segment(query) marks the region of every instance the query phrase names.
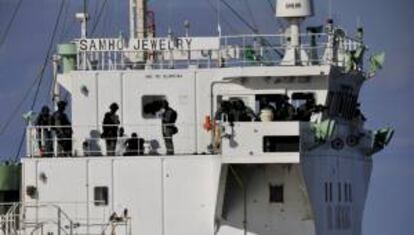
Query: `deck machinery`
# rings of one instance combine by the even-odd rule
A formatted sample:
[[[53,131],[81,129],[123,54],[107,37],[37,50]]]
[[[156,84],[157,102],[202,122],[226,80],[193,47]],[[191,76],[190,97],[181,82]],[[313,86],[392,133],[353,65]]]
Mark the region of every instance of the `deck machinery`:
[[[199,37],[186,36],[182,37],[169,33],[167,37],[158,38],[147,30],[145,1],[131,0],[131,32],[129,38],[88,38],[86,26],[87,14],[79,14],[83,28],[81,37],[69,43],[58,45],[58,55],[55,62],[56,76],[55,101],[61,100],[60,91],[64,90],[70,94],[73,150],[72,157],[59,157],[54,147],[53,158],[45,158],[44,151],[39,150],[39,130],[53,127],[39,127],[29,124],[27,138],[27,158],[22,159],[21,203],[8,210],[8,230],[36,234],[134,234],[157,235],[233,235],[242,234],[361,235],[362,218],[372,169],[372,155],[388,144],[393,131],[386,129],[372,131],[364,129],[365,120],[358,105],[360,88],[376,70],[367,73],[363,67],[365,46],[363,42],[363,30],[359,29],[352,38],[330,20],[322,27],[312,27],[301,34],[301,23],[313,14],[313,5],[311,0],[278,0],[276,16],[286,20],[288,26],[282,35],[250,35]],[[262,109],[261,118],[249,122],[218,120],[214,118],[224,100],[241,100],[252,112],[261,113],[261,99],[266,98],[277,110],[279,105],[273,102],[278,97],[287,97],[291,107],[301,107],[310,96],[314,101],[318,111],[314,110],[309,120],[298,119],[272,120]],[[103,117],[113,102],[119,104],[119,119],[128,136],[134,132],[145,141],[145,156],[109,156],[101,136]],[[166,155],[159,114],[148,112],[145,106],[157,100],[167,100],[178,115],[177,123],[178,133],[173,136],[175,155]],[[371,62],[379,67],[381,61],[374,58]],[[9,224],[15,217],[19,218],[19,223]],[[89,151],[85,149],[85,142],[89,143]],[[115,211],[117,218],[111,217]]]

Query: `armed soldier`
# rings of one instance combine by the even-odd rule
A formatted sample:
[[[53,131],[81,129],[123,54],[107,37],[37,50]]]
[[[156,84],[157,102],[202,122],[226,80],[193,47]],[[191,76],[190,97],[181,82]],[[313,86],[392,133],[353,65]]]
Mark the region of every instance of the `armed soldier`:
[[[164,100],[163,102],[162,100],[162,108],[164,111],[162,114],[162,132],[167,152],[167,155],[174,155],[174,151],[173,136],[174,135],[178,133],[178,129],[175,125],[175,123],[177,119],[177,112],[173,109],[170,107],[168,102]]]
[[[58,110],[53,114],[52,119],[52,123],[54,127],[53,129],[55,133],[57,139],[58,151],[58,156],[65,156],[67,157],[72,155],[72,130],[71,123],[65,112],[66,106],[67,106],[67,102],[63,101],[59,101],[57,105],[58,106]]]
[[[118,111],[119,107],[117,103],[112,103],[109,108],[110,108],[110,111],[105,114],[103,122],[103,129],[102,138],[105,139],[106,143],[106,148],[108,157],[109,156],[115,156],[115,152],[117,141],[118,133],[118,129],[120,124],[119,117],[116,113]]]
[[[50,115],[50,111],[49,107],[45,106],[43,106],[40,113],[35,122],[35,123],[37,130],[37,137],[39,148],[43,157],[52,157],[53,153],[53,143],[51,125],[52,127],[52,116]]]
[[[143,156],[145,152],[145,150],[144,146],[145,140],[142,138],[138,138],[138,137],[137,133],[132,133],[131,138],[126,141],[126,151],[124,155],[125,156]]]

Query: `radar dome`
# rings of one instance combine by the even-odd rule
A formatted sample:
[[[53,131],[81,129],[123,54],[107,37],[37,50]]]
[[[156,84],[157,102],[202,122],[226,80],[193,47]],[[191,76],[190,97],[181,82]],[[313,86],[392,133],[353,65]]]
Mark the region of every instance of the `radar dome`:
[[[313,1],[311,0],[277,0],[276,11],[276,15],[277,17],[288,18],[301,18],[306,17],[313,16]]]

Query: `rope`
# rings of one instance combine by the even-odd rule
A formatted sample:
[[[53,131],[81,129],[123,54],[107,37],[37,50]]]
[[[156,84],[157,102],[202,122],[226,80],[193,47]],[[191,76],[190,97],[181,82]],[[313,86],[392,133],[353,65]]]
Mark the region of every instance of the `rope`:
[[[24,0],[19,0],[12,14],[12,16],[6,27],[6,28],[3,34],[2,35],[0,42],[0,49],[1,49],[5,42],[9,34],[10,30],[12,26],[15,21],[16,17],[18,13],[21,8],[23,1]]]
[[[53,47],[57,33],[59,24],[60,24],[61,18],[66,1],[67,0],[62,0],[56,21],[56,22],[53,29],[51,38],[50,39],[48,49],[45,58],[43,62],[42,67],[37,79],[38,81],[35,93],[32,104],[30,109],[33,110],[37,102],[37,100],[42,82],[44,78],[44,76],[50,57],[52,53]],[[24,129],[23,134],[14,160],[17,161],[18,158],[21,152],[22,148],[25,138],[25,131]]]

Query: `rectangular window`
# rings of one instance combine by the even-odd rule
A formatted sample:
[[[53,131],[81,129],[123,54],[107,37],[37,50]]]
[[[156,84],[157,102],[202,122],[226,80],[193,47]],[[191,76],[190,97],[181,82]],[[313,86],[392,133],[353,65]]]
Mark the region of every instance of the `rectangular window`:
[[[300,138],[299,136],[264,136],[263,139],[263,153],[280,152],[299,152],[299,148]]]
[[[329,198],[328,197],[328,184],[326,181],[324,185],[325,193],[325,202],[328,202]]]
[[[282,185],[269,185],[269,193],[270,191],[269,199],[270,203],[284,203],[284,186]]]
[[[338,182],[338,202],[341,202],[342,196],[341,198],[342,195],[341,184],[342,183]]]
[[[352,190],[352,186],[350,183],[349,188],[349,200],[351,203],[353,199]]]
[[[166,96],[160,95],[144,95],[146,96],[142,96],[142,115],[144,119],[153,119],[158,118],[156,114],[161,110],[161,101],[166,100]]]
[[[329,186],[329,201],[332,202],[333,200],[333,190],[332,187],[333,189],[332,184],[330,181]]]
[[[94,205],[97,206],[107,206],[108,204],[108,187],[102,186],[104,187],[95,187],[94,190]]]
[[[344,190],[345,191],[344,194],[345,198],[345,202],[348,202],[348,194],[349,196],[348,191],[348,183],[345,183],[344,186],[345,187]]]

